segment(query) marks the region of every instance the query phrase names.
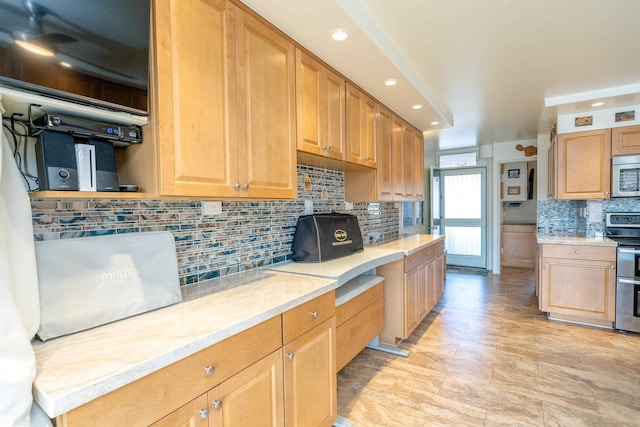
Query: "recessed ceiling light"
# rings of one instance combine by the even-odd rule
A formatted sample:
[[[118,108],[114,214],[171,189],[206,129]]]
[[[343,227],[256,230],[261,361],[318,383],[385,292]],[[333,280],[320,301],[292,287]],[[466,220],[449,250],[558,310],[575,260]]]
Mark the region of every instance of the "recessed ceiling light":
[[[44,44],[40,44],[31,42],[27,40],[15,40],[16,44],[32,53],[43,56],[51,57],[55,55],[55,51],[50,47]]]
[[[60,65],[67,68],[71,68],[72,66],[71,64],[67,62],[62,61],[61,60]]]
[[[424,107],[420,104],[416,104],[411,107],[411,108],[415,110],[418,110],[423,108]]]
[[[398,82],[398,80],[394,79],[388,79],[383,83],[387,86],[393,86],[397,84]]]
[[[596,107],[604,105],[604,102],[596,102],[590,105],[593,107]]]
[[[335,29],[330,32],[332,38],[336,41],[343,41],[347,39],[349,35],[348,31],[344,29]]]
[[[437,121],[434,121],[430,123],[432,124],[430,125],[435,126],[441,124]]]

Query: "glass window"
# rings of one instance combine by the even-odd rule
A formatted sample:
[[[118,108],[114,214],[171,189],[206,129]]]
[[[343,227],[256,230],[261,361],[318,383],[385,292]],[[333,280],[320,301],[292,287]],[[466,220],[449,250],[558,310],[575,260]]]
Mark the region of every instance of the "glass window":
[[[401,209],[401,234],[404,235],[420,233],[425,232],[424,225],[423,202],[403,202]]]

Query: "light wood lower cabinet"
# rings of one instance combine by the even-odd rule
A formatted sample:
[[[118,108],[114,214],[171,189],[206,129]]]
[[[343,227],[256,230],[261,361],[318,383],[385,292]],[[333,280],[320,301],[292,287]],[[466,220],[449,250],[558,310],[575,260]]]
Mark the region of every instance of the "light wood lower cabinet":
[[[536,225],[506,224],[502,226],[502,246],[501,263],[502,267],[530,268],[534,268],[536,257]]]
[[[228,427],[239,426],[260,426],[269,427],[284,426],[282,358],[282,348],[255,363],[208,392],[153,424],[153,427],[210,426]]]
[[[610,327],[615,319],[616,248],[599,246],[550,244],[541,244],[540,249],[539,295],[540,310],[549,313],[550,317],[596,324]]]
[[[285,416],[286,426],[331,426],[337,417],[337,395],[335,353],[336,337],[335,308],[335,292],[330,292],[282,314],[283,323],[285,406]]]
[[[57,427],[69,427],[93,425],[108,426],[233,426],[331,426],[336,419],[335,318],[335,293],[330,292],[312,300],[144,377],[66,413],[56,419]]]
[[[395,346],[408,337],[437,303],[444,293],[444,241],[440,239],[413,254],[408,256],[401,261],[397,261],[386,264],[377,269],[377,274],[385,277],[384,298],[384,315],[385,322],[379,338],[382,343]]]

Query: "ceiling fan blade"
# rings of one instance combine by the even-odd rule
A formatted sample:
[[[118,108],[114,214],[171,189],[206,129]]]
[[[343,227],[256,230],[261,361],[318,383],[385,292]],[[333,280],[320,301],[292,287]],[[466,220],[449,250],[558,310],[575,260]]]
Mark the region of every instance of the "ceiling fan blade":
[[[36,38],[37,41],[47,44],[59,44],[76,42],[79,41],[75,38],[61,33],[50,33]]]

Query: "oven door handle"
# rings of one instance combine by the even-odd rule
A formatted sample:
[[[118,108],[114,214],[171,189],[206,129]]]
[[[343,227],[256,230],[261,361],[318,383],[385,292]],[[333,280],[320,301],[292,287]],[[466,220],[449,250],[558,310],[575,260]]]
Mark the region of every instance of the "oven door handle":
[[[640,285],[640,281],[628,279],[622,278],[618,278],[618,280],[620,283],[636,285]]]
[[[621,253],[628,253],[633,254],[640,255],[640,250],[631,248],[618,248],[618,251]]]

